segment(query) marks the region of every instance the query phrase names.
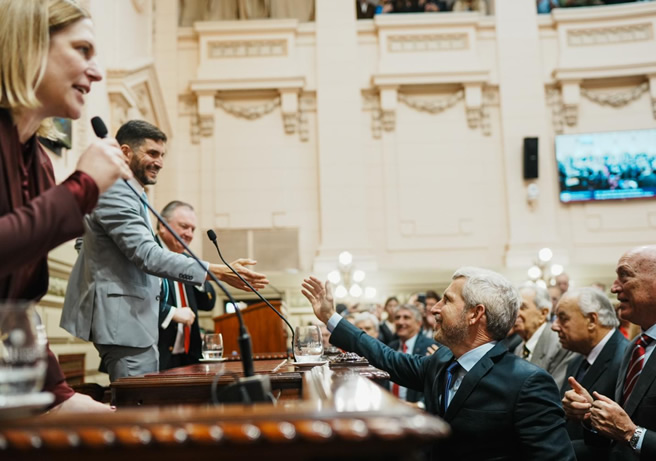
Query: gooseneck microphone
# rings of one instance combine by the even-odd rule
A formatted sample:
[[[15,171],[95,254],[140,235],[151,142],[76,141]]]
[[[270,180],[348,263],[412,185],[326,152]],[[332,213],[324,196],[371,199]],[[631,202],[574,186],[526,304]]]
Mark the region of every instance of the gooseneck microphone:
[[[156,218],[181,245],[194,261],[198,263],[208,275],[226,295],[236,307],[236,303],[230,293],[212,272],[206,267],[181,238],[161,216],[141,195],[127,180],[124,180],[127,185],[139,199],[150,211]],[[250,336],[247,330],[240,312],[236,309],[239,326],[240,335],[238,340],[245,377],[250,377],[254,376],[254,369]],[[106,126],[100,117],[93,117],[91,122],[94,132],[99,138],[105,138],[108,133]],[[250,285],[240,276],[238,277],[250,287]],[[235,271],[230,267],[233,272]]]
[[[291,331],[292,345],[292,353],[295,361],[296,359],[294,349],[295,332],[293,328],[285,317],[247,281],[226,261],[221,252],[217,242],[217,236],[213,229],[207,230],[207,235],[214,245],[222,262],[245,284],[271,309],[282,319]],[[237,307],[235,310],[240,311]]]

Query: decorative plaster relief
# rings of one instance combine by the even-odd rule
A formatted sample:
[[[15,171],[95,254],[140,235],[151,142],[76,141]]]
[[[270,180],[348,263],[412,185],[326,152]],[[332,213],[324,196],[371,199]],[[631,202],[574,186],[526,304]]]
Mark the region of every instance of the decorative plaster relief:
[[[463,99],[465,94],[464,90],[458,90],[458,91],[446,97],[437,100],[433,99],[427,99],[411,98],[402,93],[397,94],[399,101],[416,110],[428,112],[432,114],[439,113],[454,106],[459,101]]]
[[[649,86],[647,82],[644,82],[631,89],[617,92],[600,92],[592,91],[581,87],[581,94],[590,100],[598,104],[611,106],[617,108],[622,107],[640,98],[643,94],[649,90]]]
[[[64,297],[66,292],[68,281],[64,279],[52,276],[50,276],[49,281],[47,293],[54,296]]]
[[[651,22],[650,23],[636,24],[623,26],[580,29],[575,29],[567,31],[567,44],[572,47],[581,46],[601,45],[650,40],[653,38],[653,30]]]
[[[551,106],[552,112],[552,123],[554,132],[558,134],[562,134],[564,130],[564,122],[563,107],[562,103],[561,94],[559,88],[547,88],[547,104]]]
[[[283,56],[287,56],[287,40],[254,40],[232,41],[214,41],[208,42],[208,58],[215,59],[241,57]]]
[[[419,35],[415,34],[409,35],[393,35],[388,37],[388,52],[392,53],[448,51],[459,50],[464,50],[469,48],[468,37],[467,33],[458,33],[456,34],[423,34]]]
[[[190,137],[192,144],[200,144],[200,123],[199,119],[196,99],[194,95],[190,94],[184,94],[179,97],[179,106],[178,111],[180,116],[188,116],[190,119]]]
[[[280,97],[276,97],[268,101],[258,105],[253,105],[243,106],[236,104],[227,102],[216,95],[215,100],[215,106],[222,109],[233,116],[244,118],[248,120],[254,120],[259,118],[272,112],[275,108],[279,106],[281,102]]]

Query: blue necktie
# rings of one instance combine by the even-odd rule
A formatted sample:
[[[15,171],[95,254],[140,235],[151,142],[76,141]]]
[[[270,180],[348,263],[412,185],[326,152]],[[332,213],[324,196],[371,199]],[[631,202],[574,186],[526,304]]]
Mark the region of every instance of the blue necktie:
[[[449,365],[446,371],[445,387],[442,402],[443,410],[443,414],[445,414],[448,407],[449,391],[451,387],[454,376],[457,372],[460,365],[457,361],[455,361]]]

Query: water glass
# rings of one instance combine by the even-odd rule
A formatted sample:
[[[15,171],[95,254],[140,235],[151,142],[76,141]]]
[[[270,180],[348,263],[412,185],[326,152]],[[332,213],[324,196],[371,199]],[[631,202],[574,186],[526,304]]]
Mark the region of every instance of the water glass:
[[[44,382],[47,365],[47,354],[46,350],[47,340],[44,327],[40,324],[40,320],[33,304],[26,302],[8,302],[0,303],[0,395],[7,396],[26,395],[35,393],[40,391]]]
[[[202,355],[205,360],[217,360],[222,358],[223,354],[223,346],[222,333],[216,334],[205,334],[202,347]]]
[[[300,363],[315,362],[320,361],[323,353],[323,348],[321,331],[318,326],[313,325],[311,326],[300,326],[296,327],[295,332],[294,352],[296,361]]]

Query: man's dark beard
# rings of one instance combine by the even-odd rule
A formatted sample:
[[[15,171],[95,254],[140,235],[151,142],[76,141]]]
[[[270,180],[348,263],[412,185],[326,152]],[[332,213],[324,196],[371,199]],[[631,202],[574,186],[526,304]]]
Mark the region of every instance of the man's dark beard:
[[[152,180],[147,177],[146,172],[148,167],[139,163],[137,158],[135,157],[131,163],[130,167],[136,179],[143,185],[152,185],[156,184],[156,179]]]

